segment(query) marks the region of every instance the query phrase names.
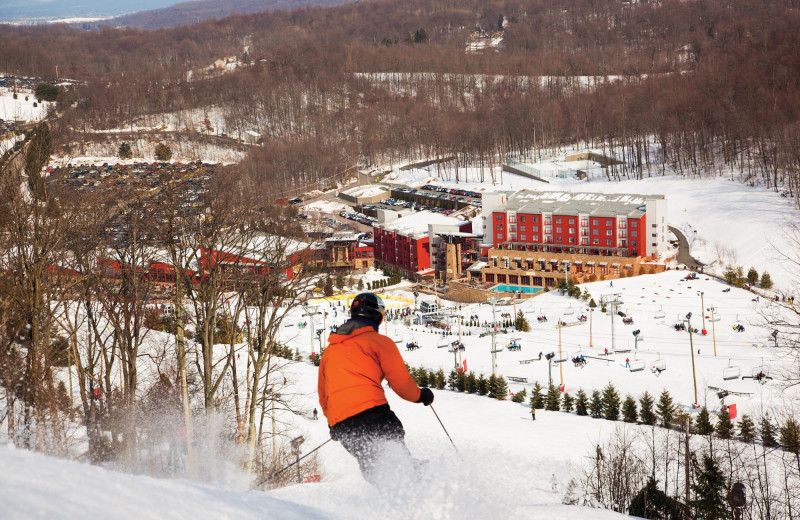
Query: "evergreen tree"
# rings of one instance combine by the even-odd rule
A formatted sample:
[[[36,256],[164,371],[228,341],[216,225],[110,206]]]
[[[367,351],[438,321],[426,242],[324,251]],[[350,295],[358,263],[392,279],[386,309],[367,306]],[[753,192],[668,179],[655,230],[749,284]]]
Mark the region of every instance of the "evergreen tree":
[[[637,407],[635,399],[628,393],[622,405],[622,414],[624,422],[631,423],[637,423]]]
[[[364,289],[364,284],[363,279],[359,278],[357,288],[359,292],[363,291]]]
[[[614,386],[610,383],[604,388],[602,396],[603,406],[603,415],[605,419],[614,421],[618,420],[620,411],[620,397],[618,392]]]
[[[452,370],[449,374],[447,381],[447,386],[452,390],[456,390],[457,386],[458,376],[459,375],[457,371],[456,370]]]
[[[436,373],[434,377],[434,384],[435,388],[441,390],[445,388],[446,384],[446,380],[445,375],[441,367]]]
[[[708,411],[704,406],[698,414],[696,421],[696,429],[698,434],[703,435],[710,435],[714,432],[714,428],[710,421],[710,416]]]
[[[790,417],[780,429],[780,445],[787,451],[797,456],[800,452],[800,426],[794,418]]]
[[[336,275],[335,280],[335,287],[340,290],[344,287],[344,279],[343,275],[340,273]]]
[[[132,157],[132,151],[130,145],[126,142],[122,142],[119,147],[118,152],[118,156],[123,159],[127,159]]]
[[[418,386],[422,387],[426,387],[430,386],[429,380],[430,380],[428,371],[423,367],[418,368],[418,375],[419,381]]]
[[[159,143],[156,147],[154,152],[155,158],[159,161],[165,162],[169,161],[172,157],[172,152],[171,148],[167,145],[163,143]]]
[[[654,425],[656,422],[656,417],[653,411],[654,399],[649,392],[645,391],[640,398],[639,401],[640,410],[639,415],[641,422],[646,425]]]
[[[544,408],[545,404],[542,387],[537,381],[534,385],[530,400],[530,403],[533,408],[540,409]]]
[[[502,375],[496,378],[496,385],[495,398],[502,401],[506,400],[509,392],[507,383]]]
[[[497,384],[497,376],[493,373],[488,379],[488,397],[492,398],[496,398]]]
[[[591,398],[589,405],[589,410],[592,417],[597,418],[601,417],[603,410],[603,402],[601,394],[598,390],[593,390]]]
[[[323,288],[323,292],[326,297],[328,297],[332,296],[334,292],[332,280],[328,277],[325,281]]]
[[[558,388],[554,385],[550,385],[548,389],[546,400],[546,404],[545,408],[549,411],[558,411],[560,404],[560,392]]]
[[[671,427],[675,413],[675,406],[672,397],[666,389],[660,394],[659,400],[656,406],[656,412],[660,425],[665,428]]]
[[[728,265],[725,269],[722,276],[725,282],[730,285],[734,285],[736,280],[736,269],[732,265]]]
[[[457,372],[456,381],[456,389],[460,392],[465,392],[466,388],[466,375],[462,372]]]
[[[465,389],[467,393],[473,394],[477,392],[478,388],[478,383],[477,378],[474,371],[470,371],[467,375],[465,381]]]
[[[760,427],[760,431],[761,441],[764,448],[773,448],[778,446],[778,442],[775,436],[775,428],[772,424],[769,418],[768,414],[765,414],[761,421]]]
[[[591,298],[589,302],[588,307],[593,309],[597,307],[597,304],[593,298]]]
[[[741,418],[739,424],[739,435],[742,441],[748,443],[752,443],[755,439],[756,435],[755,426],[752,420],[749,416],[745,414]]]
[[[527,395],[527,391],[526,389],[522,389],[514,394],[512,397],[512,402],[518,403],[522,403],[526,401]]]
[[[489,390],[488,386],[488,381],[482,373],[478,378],[478,394],[481,396],[487,395]]]
[[[728,489],[725,477],[711,456],[704,453],[699,469],[695,472],[695,481],[691,486],[695,498],[688,503],[695,511],[694,518],[698,520],[716,520],[730,517],[725,497]]]
[[[750,285],[753,285],[757,283],[759,279],[759,275],[756,269],[752,267],[748,270],[746,277],[747,281]]]
[[[525,332],[530,331],[530,326],[521,309],[517,314],[515,322],[515,327],[518,331]]]
[[[562,398],[561,409],[568,413],[572,411],[574,405],[574,401],[572,397],[566,392],[564,392]]]
[[[582,389],[579,389],[576,395],[575,404],[576,414],[579,416],[587,416],[587,397],[585,393]]]
[[[632,499],[628,511],[629,515],[648,519],[671,520],[683,520],[686,516],[684,513],[682,505],[676,500],[670,497],[658,488],[658,482],[652,477],[650,477],[645,487],[640,490]]]
[[[763,289],[768,290],[772,288],[773,287],[773,283],[770,276],[768,272],[764,271],[761,276],[760,283],[760,287]]]
[[[723,439],[729,439],[732,437],[734,430],[734,426],[731,420],[728,408],[724,403],[721,403],[720,411],[717,417],[717,421],[715,425],[715,431],[718,436]]]

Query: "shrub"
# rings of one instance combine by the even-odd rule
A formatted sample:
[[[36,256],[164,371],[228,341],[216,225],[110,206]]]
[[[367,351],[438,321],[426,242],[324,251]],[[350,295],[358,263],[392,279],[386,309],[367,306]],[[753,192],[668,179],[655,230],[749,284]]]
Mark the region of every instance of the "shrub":
[[[169,161],[172,157],[172,152],[171,148],[167,145],[163,143],[159,143],[155,149],[155,158],[159,161],[165,162]]]

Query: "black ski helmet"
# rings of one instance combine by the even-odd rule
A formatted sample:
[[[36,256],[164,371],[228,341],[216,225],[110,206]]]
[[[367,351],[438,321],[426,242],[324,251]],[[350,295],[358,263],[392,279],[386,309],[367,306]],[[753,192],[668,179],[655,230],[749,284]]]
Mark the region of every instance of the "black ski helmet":
[[[365,292],[356,296],[352,302],[350,311],[351,317],[362,317],[370,320],[379,325],[383,320],[385,312],[385,307],[384,303],[380,297],[373,293]]]

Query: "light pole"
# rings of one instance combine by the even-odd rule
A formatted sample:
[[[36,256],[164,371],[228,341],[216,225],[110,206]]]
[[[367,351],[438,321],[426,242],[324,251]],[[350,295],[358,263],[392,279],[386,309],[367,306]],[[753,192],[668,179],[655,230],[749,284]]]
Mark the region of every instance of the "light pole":
[[[587,310],[589,310],[589,328],[590,332],[589,343],[589,347],[591,348],[593,347],[592,332],[592,318],[594,310],[595,309],[591,307]]]
[[[693,346],[691,321],[690,321],[692,314],[690,311],[686,316],[688,330],[689,334],[690,342],[690,350],[692,362],[693,377],[694,387],[694,405],[697,405],[698,401],[696,378],[695,362]]]
[[[701,298],[701,303],[702,323],[702,329],[704,330],[706,329],[705,322],[704,300],[703,299],[704,295],[704,291],[697,291],[697,293]]]
[[[715,312],[715,308],[713,305],[708,309],[711,313],[712,330],[712,334],[714,353],[715,358],[717,355],[716,347],[715,330],[715,318],[714,314]]]

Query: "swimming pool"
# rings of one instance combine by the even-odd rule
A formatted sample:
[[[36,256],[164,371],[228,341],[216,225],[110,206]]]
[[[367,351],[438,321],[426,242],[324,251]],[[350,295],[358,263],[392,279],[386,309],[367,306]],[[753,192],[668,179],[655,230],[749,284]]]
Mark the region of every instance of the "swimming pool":
[[[534,294],[539,292],[543,290],[543,288],[512,285],[498,285],[491,288],[490,290],[494,291],[503,292],[517,292],[529,294]]]

